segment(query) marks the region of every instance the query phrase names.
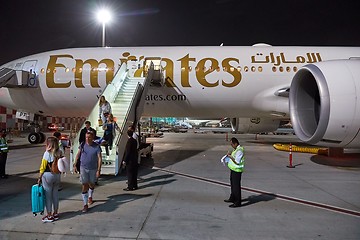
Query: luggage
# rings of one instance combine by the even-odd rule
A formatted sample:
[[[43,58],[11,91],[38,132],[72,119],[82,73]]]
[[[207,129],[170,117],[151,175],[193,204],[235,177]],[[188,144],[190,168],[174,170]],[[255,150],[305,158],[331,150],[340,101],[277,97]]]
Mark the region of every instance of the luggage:
[[[45,199],[45,195],[44,190],[42,185],[35,184],[32,186],[31,195],[32,207],[32,211],[35,217],[39,212],[42,216],[44,212]]]

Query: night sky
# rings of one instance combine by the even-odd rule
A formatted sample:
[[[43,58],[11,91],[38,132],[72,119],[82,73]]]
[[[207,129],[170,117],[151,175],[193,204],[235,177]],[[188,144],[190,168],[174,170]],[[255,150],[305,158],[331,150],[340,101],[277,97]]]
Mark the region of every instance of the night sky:
[[[95,12],[102,6],[108,6],[113,13],[112,23],[106,27],[106,45],[113,47],[140,46],[212,46],[222,44],[232,46],[248,46],[258,43],[266,43],[276,46],[360,46],[360,0],[286,0],[272,1],[250,0],[246,1],[236,0],[115,0],[110,1],[78,0],[2,0],[1,7],[0,64],[25,56],[32,54],[55,49],[82,47],[96,47],[101,46],[101,24],[96,21]]]

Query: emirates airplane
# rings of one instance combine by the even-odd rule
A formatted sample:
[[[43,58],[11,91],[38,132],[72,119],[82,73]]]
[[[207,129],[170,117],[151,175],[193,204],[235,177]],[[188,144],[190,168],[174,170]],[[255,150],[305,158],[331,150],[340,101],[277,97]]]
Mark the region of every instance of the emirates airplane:
[[[258,44],[251,46],[238,47],[234,46],[170,47],[88,48],[64,49],[37,54],[12,61],[0,67],[0,105],[18,110],[19,115],[39,114],[43,115],[87,117],[107,84],[111,82],[118,68],[124,63],[131,64],[134,77],[145,76],[148,60],[157,61],[163,70],[165,83],[162,87],[150,86],[145,101],[143,116],[195,117],[205,119],[230,117],[233,130],[238,132],[249,133],[272,131],[277,128],[281,120],[290,119],[297,137],[304,142],[330,147],[353,148],[360,148],[360,48],[354,47],[276,47],[265,44]]]

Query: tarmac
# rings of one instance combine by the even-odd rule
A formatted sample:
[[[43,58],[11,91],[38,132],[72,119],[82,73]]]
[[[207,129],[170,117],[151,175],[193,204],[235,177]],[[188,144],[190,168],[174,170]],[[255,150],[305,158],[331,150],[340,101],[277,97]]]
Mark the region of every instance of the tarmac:
[[[148,138],[148,142],[154,143],[154,151],[151,159],[142,159],[139,175],[139,189],[131,192],[122,191],[126,186],[126,177],[124,172],[117,176],[102,176],[94,194],[95,203],[89,207],[89,213],[82,213],[81,187],[78,174],[68,174],[62,177],[63,189],[60,193],[60,219],[52,223],[42,223],[40,215],[32,216],[30,194],[31,186],[35,184],[42,155],[45,149],[44,144],[29,145],[26,137],[13,137],[6,167],[9,179],[0,179],[0,239],[164,239],[168,240],[183,239],[334,239],[360,239],[360,169],[356,163],[353,167],[340,167],[324,165],[312,160],[313,155],[305,153],[293,153],[293,168],[289,168],[289,153],[274,150],[272,143],[297,143],[296,137],[289,135],[261,135],[256,138],[251,134],[236,135],[230,134],[198,133],[187,133],[164,133],[163,138]],[[231,208],[223,200],[229,197],[230,190],[229,179],[229,170],[220,163],[220,158],[231,148],[227,139],[233,136],[237,137],[245,149],[246,162],[242,180],[242,190],[243,204],[242,208]]]

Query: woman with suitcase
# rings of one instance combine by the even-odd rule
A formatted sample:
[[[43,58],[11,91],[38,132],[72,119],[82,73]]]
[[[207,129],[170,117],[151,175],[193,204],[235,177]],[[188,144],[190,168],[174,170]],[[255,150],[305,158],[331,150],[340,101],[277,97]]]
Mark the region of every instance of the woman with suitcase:
[[[52,165],[61,157],[61,151],[59,150],[59,146],[58,139],[54,137],[49,137],[47,140],[46,150],[43,155],[42,160],[40,167],[40,172],[38,180],[38,184],[42,184],[45,192],[46,206],[47,215],[42,218],[42,222],[52,222],[58,220],[59,216],[58,211],[59,205],[59,201],[58,190],[60,183],[60,173],[57,173],[52,170]]]

